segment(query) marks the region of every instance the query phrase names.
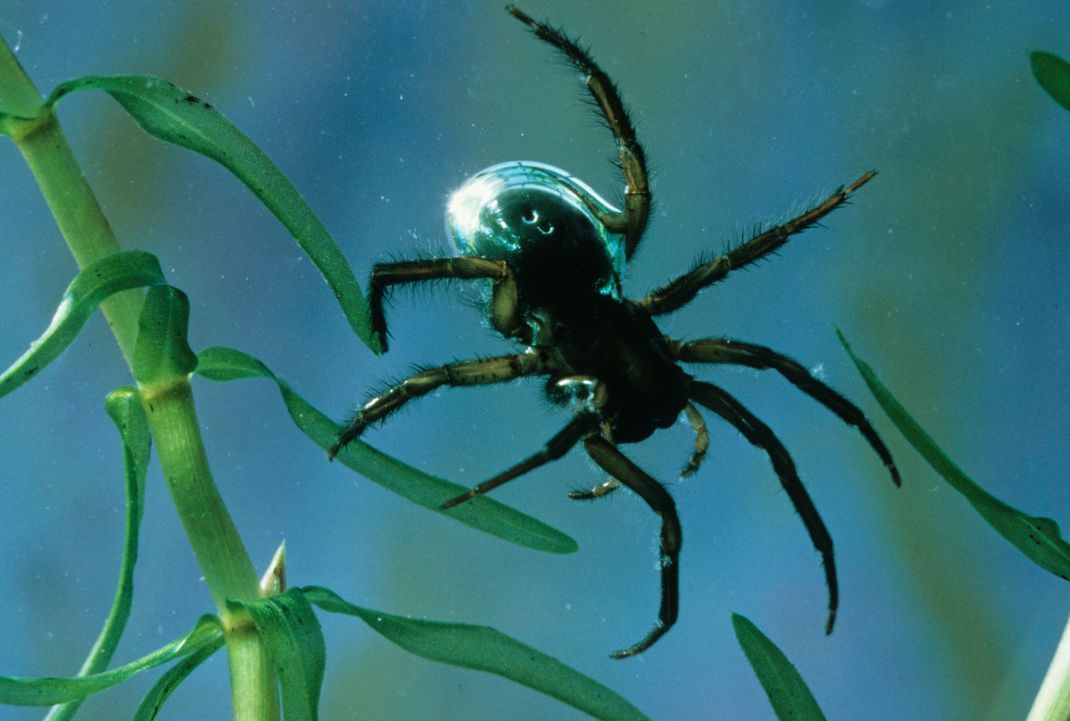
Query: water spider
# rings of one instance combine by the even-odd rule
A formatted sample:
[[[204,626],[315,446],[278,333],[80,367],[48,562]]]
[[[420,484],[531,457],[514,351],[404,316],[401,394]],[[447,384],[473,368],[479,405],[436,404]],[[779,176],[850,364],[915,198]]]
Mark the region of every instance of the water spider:
[[[369,291],[373,328],[384,352],[388,344],[383,295],[394,285],[446,279],[481,280],[491,285],[485,309],[492,328],[522,349],[499,357],[456,362],[420,371],[365,403],[339,435],[330,455],[411,400],[439,388],[496,384],[523,377],[543,377],[550,400],[572,408],[572,419],[537,452],[443,505],[453,507],[559,458],[579,443],[612,480],[571,496],[580,499],[598,498],[623,485],[639,495],[661,519],[660,544],[661,601],[656,625],[641,641],[611,655],[615,658],[634,656],[652,646],[677,621],[681,530],[673,499],[663,486],[621,453],[619,445],[641,441],[685,415],[697,437],[683,475],[696,473],[708,448],[708,434],[700,407],[721,417],[766,454],[822,558],[829,594],[827,632],[832,630],[838,605],[838,585],[831,537],[798,475],[792,457],[770,428],[727,391],[687,374],[680,364],[737,364],[775,371],[862,433],[898,485],[899,476],[889,452],[860,410],[790,357],[764,346],[720,337],[683,342],[663,335],[653,320],[686,306],[704,289],[777,250],[794,235],[817,224],[875,175],[870,171],[792,219],[761,232],[723,254],[701,262],[667,284],[637,299],[624,296],[621,275],[643,236],[652,202],[644,153],[615,85],[584,50],[562,33],[510,6],[509,12],[566,57],[585,79],[587,90],[616,140],[619,164],[626,183],[622,210],[612,206],[584,183],[563,170],[537,162],[506,162],[478,172],[455,192],[448,203],[447,222],[457,256],[379,264],[372,269]]]

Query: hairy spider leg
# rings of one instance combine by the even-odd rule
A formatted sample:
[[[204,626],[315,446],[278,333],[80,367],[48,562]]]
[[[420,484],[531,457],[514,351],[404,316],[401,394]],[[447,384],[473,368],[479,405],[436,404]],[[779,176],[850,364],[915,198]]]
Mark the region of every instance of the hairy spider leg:
[[[518,293],[514,276],[505,262],[468,256],[385,263],[373,266],[369,283],[369,301],[372,330],[379,342],[380,350],[385,353],[388,349],[387,332],[383,303],[386,289],[393,285],[445,279],[476,279],[485,278],[495,281],[493,300],[490,309],[490,319],[495,328],[507,337],[516,335],[520,328],[520,322],[516,315]]]
[[[685,342],[666,339],[676,358],[684,362],[719,363],[741,365],[761,370],[774,369],[796,387],[816,400],[836,415],[845,424],[856,427],[882,461],[896,486],[901,486],[901,477],[889,451],[861,410],[841,394],[816,378],[795,360],[768,347],[725,338],[711,338]]]
[[[595,431],[600,423],[600,417],[596,412],[582,411],[574,416],[566,426],[549,440],[538,452],[503,472],[442,504],[441,509],[447,510],[485,493],[538,467],[562,457],[584,436]]]
[[[854,192],[876,175],[876,171],[869,171],[852,183],[839,189],[822,202],[788,221],[767,230],[753,237],[741,245],[707,262],[701,263],[685,274],[676,278],[636,302],[654,317],[677,310],[692,301],[701,290],[723,279],[731,271],[745,266],[782,247],[792,235],[797,234],[818,223],[821,219],[846,202]]]
[[[684,407],[684,413],[695,435],[695,446],[687,464],[681,472],[681,478],[688,478],[698,471],[708,451],[709,445],[709,433],[704,420],[693,404],[689,403]]]
[[[605,496],[617,490],[621,485],[619,481],[610,476],[603,482],[595,485],[588,490],[582,490],[576,489],[568,492],[568,497],[573,500],[585,501],[588,500],[594,500]],[[601,431],[601,436],[612,444],[613,440],[611,424],[603,420]]]
[[[705,422],[694,405],[688,403],[684,409],[685,416],[695,435],[695,442],[694,449],[687,463],[681,472],[681,478],[687,478],[697,472],[707,454],[709,445],[709,434]],[[575,500],[594,500],[605,496],[618,489],[622,483],[616,479],[612,477],[588,490],[575,490],[568,493],[569,498]]]
[[[802,519],[814,546],[822,556],[829,596],[828,617],[825,630],[826,634],[831,633],[835,622],[839,599],[838,583],[833,551],[833,541],[813,502],[798,476],[795,465],[787,450],[770,429],[732,396],[719,387],[699,381],[692,381],[688,391],[689,397],[720,416],[736,428],[747,440],[767,453],[783,488]]]
[[[526,376],[546,373],[545,363],[540,353],[532,352],[451,363],[439,367],[426,369],[407,378],[365,403],[347,424],[328,451],[328,458],[332,460],[344,446],[361,435],[370,424],[383,420],[413,398],[422,396],[442,386],[460,387],[500,383]]]
[[[558,30],[534,20],[515,6],[510,4],[507,9],[512,15],[527,25],[535,36],[558,49],[585,78],[587,89],[616,140],[620,167],[626,181],[624,213],[607,215],[597,207],[590,208],[610,231],[624,234],[626,259],[631,257],[639,243],[648,220],[652,198],[643,148],[637,140],[635,130],[614,83],[585,50]]]
[[[592,434],[584,439],[586,449],[591,458],[604,470],[640,496],[662,520],[659,541],[659,563],[661,575],[661,595],[658,619],[652,630],[640,641],[629,648],[612,653],[610,658],[621,659],[636,655],[647,649],[669,630],[677,620],[679,604],[679,579],[678,560],[682,542],[682,532],[674,501],[664,487],[622,454],[616,446],[600,436]]]

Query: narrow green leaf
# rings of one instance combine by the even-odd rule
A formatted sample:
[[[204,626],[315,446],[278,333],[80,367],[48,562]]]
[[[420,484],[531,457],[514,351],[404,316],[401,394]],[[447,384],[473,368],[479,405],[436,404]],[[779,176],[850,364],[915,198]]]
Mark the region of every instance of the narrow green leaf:
[[[556,553],[569,553],[577,550],[577,544],[572,538],[540,522],[490,498],[479,497],[447,511],[441,511],[441,504],[466,490],[463,486],[443,480],[420,471],[380,452],[364,443],[355,440],[338,454],[336,460],[389,490],[421,506],[447,515],[472,527],[516,544],[538,550]],[[342,429],[292,390],[284,380],[279,378],[258,359],[236,350],[223,347],[211,347],[200,351],[196,373],[215,381],[257,378],[266,378],[276,383],[291,417],[299,429],[326,452]]]
[[[436,661],[456,666],[495,674],[550,696],[595,718],[607,721],[648,721],[648,717],[615,692],[547,655],[489,627],[429,621],[392,615],[350,604],[328,589],[320,587],[304,587],[303,591],[310,601],[326,611],[358,617],[378,633],[411,653]]]
[[[94,88],[109,92],[147,133],[159,139],[185,147],[219,162],[243,182],[282,223],[316,266],[331,289],[352,329],[374,351],[378,345],[372,336],[367,304],[348,262],[326,228],[290,181],[256,145],[219,112],[203,101],[170,83],[148,76],[88,76],[63,83],[56,87],[46,102],[51,107],[63,96],[78,90]]]
[[[196,354],[190,349],[187,339],[189,312],[188,297],[181,291],[169,285],[151,288],[146,295],[140,318],[133,362],[133,373],[140,386],[165,385],[178,378],[187,378],[194,370],[197,363]]]
[[[209,658],[224,645],[224,640],[221,635],[214,643],[205,646],[187,657],[167,671],[157,682],[143,699],[136,712],[133,721],[153,721],[173,692],[198,666]]]
[[[9,393],[30,379],[57,357],[71,344],[93,312],[105,298],[117,292],[139,287],[164,285],[166,282],[156,257],[143,251],[127,251],[105,257],[83,269],[67,288],[50,324],[41,336],[33,342],[25,353],[0,375],[0,397]]]
[[[732,614],[732,621],[737,639],[769,699],[779,721],[825,721],[825,717],[809,689],[795,667],[780,649],[749,620],[742,615]]]
[[[35,117],[43,104],[43,100],[14,53],[8,46],[4,38],[0,36],[0,133],[5,131],[4,115],[7,115],[22,119]]]
[[[1070,64],[1057,55],[1043,51],[1032,51],[1030,55],[1030,62],[1033,75],[1037,82],[1049,95],[1053,99],[1065,109],[1070,110]]]
[[[315,721],[318,715],[318,703],[324,672],[326,652],[321,628],[309,601],[300,589],[291,589],[285,593],[253,602],[227,601],[232,610],[242,609],[249,614],[267,648],[279,676],[283,706],[286,721]]]
[[[132,603],[134,570],[138,554],[139,530],[143,514],[145,481],[150,452],[150,437],[147,420],[136,389],[124,386],[108,395],[105,406],[108,414],[119,429],[123,445],[126,503],[125,532],[118,584],[111,608],[100,633],[77,675],[83,676],[105,670],[113,657],[129,617]],[[66,721],[74,716],[81,704],[80,700],[53,707],[44,721]]]
[[[1061,538],[1058,526],[1052,519],[1028,515],[1010,506],[988,493],[962,471],[883,385],[869,365],[856,356],[842,334],[837,331],[841,341],[875,398],[900,431],[933,468],[959,492],[990,525],[1036,564],[1066,580],[1070,580],[1070,545]]]
[[[221,642],[222,634],[218,619],[213,616],[203,616],[189,634],[140,659],[108,671],[72,678],[51,677],[33,678],[0,676],[0,704],[20,706],[49,706],[83,698],[120,683],[141,672],[184,656],[196,653],[204,648]]]

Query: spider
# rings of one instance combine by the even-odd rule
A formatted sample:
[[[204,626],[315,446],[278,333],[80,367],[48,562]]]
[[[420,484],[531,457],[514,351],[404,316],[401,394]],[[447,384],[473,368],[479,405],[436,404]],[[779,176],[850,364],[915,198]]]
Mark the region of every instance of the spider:
[[[817,224],[875,175],[872,170],[791,220],[761,232],[724,254],[702,263],[638,300],[623,297],[621,278],[625,262],[634,254],[647,224],[652,199],[643,149],[614,84],[586,51],[561,32],[511,6],[506,9],[539,39],[555,47],[584,76],[587,89],[615,140],[626,185],[622,211],[614,208],[578,178],[544,163],[514,161],[487,168],[466,181],[449,199],[446,223],[458,252],[457,256],[376,264],[368,281],[372,326],[383,352],[389,348],[383,297],[393,285],[448,279],[483,279],[492,282],[485,309],[491,326],[505,338],[523,346],[520,353],[456,362],[420,371],[363,404],[337,437],[328,457],[409,401],[441,387],[489,385],[529,376],[545,377],[549,400],[574,408],[571,420],[536,453],[442,505],[446,510],[563,456],[579,442],[611,479],[589,490],[569,493],[575,499],[596,499],[624,485],[640,496],[660,518],[660,606],[656,624],[638,643],[610,655],[614,658],[632,657],[651,647],[677,621],[681,527],[673,499],[662,485],[626,457],[617,446],[644,440],[656,430],[669,427],[683,414],[695,433],[694,449],[681,475],[696,473],[708,449],[708,433],[699,406],[721,417],[766,454],[823,561],[829,598],[826,634],[832,631],[838,606],[838,584],[831,536],[803,485],[786,448],[768,426],[725,390],[687,374],[679,363],[733,364],[776,371],[861,433],[899,486],[900,477],[888,450],[860,409],[792,359],[768,347],[720,337],[683,341],[664,336],[652,320],[686,306],[705,288],[782,247],[791,236]]]

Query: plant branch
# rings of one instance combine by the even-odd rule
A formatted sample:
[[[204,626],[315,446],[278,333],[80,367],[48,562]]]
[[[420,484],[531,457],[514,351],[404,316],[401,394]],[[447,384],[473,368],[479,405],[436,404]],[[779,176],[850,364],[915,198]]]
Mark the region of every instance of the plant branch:
[[[276,678],[263,642],[250,620],[227,610],[226,599],[253,600],[259,597],[257,575],[210,472],[198,425],[188,373],[161,382],[138,386],[146,410],[163,474],[226,631],[235,721],[270,721],[278,718]],[[81,268],[121,249],[56,119],[6,43],[0,37],[0,132],[12,138],[31,170],[73,256]],[[133,371],[144,295],[139,289],[114,294],[100,305],[128,365]]]
[[[45,110],[40,95],[6,44],[0,38],[0,102],[9,113],[4,119],[4,128],[14,141],[34,176],[68,246],[80,268],[121,249],[92,191],[84,177],[63,132],[52,113]],[[127,362],[131,362],[143,293],[137,289],[114,295],[102,304],[102,310]]]
[[[198,425],[191,388],[188,380],[183,379],[163,388],[141,387],[141,394],[153,435],[157,442],[157,452],[167,485],[202,571],[209,591],[222,617],[227,613],[226,599],[251,600],[258,598],[258,578],[211,474]]]

